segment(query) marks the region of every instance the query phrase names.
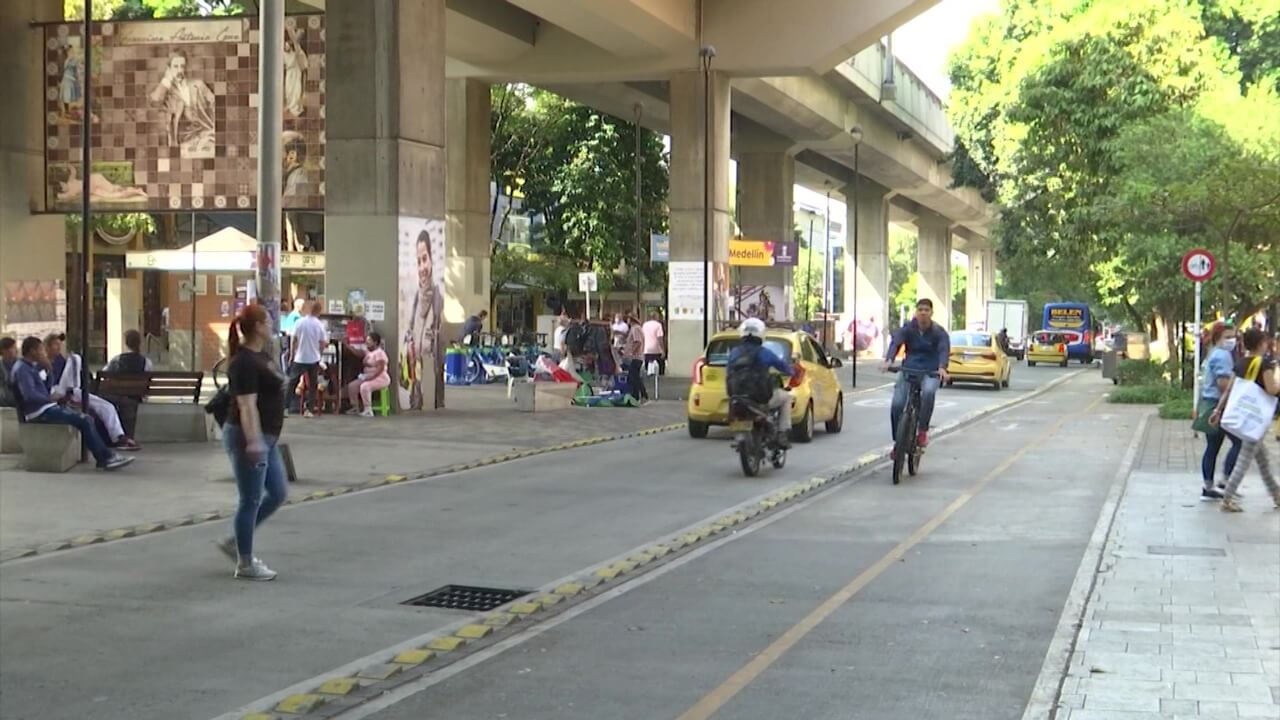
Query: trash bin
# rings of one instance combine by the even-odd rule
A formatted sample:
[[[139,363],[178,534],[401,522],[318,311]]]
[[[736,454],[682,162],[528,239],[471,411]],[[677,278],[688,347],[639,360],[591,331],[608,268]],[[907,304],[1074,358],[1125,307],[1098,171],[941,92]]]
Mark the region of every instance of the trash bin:
[[[1118,384],[1118,369],[1120,357],[1118,350],[1108,350],[1103,353],[1102,358],[1102,377],[1105,379],[1110,379],[1114,384]]]

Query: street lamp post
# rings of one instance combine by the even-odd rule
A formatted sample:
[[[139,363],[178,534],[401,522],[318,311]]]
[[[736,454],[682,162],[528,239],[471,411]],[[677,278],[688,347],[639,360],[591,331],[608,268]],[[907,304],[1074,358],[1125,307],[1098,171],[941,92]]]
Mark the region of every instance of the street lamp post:
[[[712,312],[711,287],[711,248],[713,213],[711,204],[712,188],[712,171],[713,167],[711,141],[712,129],[711,94],[711,65],[716,54],[715,47],[708,45],[700,50],[701,65],[703,73],[704,95],[704,132],[703,139],[704,175],[703,272],[704,293],[702,347],[706,347],[709,341]]]
[[[852,194],[853,211],[852,234],[852,264],[846,264],[846,280],[852,284],[853,315],[853,325],[854,331],[851,343],[851,387],[857,388],[857,368],[858,350],[857,325],[859,308],[858,301],[858,277],[860,273],[859,236],[859,187],[860,183],[859,166],[859,151],[862,138],[862,128],[856,125],[849,131],[854,141],[854,172]]]
[[[93,82],[92,22],[93,8],[92,0],[84,0],[83,43],[84,82],[81,127],[82,134],[81,201],[82,220],[81,227],[81,250],[79,267],[80,281],[80,328],[79,339],[81,360],[80,365],[80,388],[82,405],[87,410],[89,405],[87,400],[90,378],[88,366],[90,334],[90,321],[89,306],[92,289],[92,269],[90,264],[92,221],[90,179],[92,174],[91,155],[91,144],[93,119],[92,102]],[[81,437],[81,457],[87,457],[87,444]]]
[[[642,301],[641,258],[642,228],[642,179],[641,156],[642,152],[641,123],[643,108],[642,103],[636,103],[634,107],[635,113],[635,122],[634,126],[635,136],[635,243],[634,253],[636,293],[636,313],[638,318],[643,316]]]
[[[830,281],[829,276],[831,255],[830,248],[831,236],[830,207],[831,185],[830,181],[823,181],[826,188],[826,198],[824,228],[824,240],[823,247],[824,257],[822,291],[822,343],[825,351],[828,347],[828,331],[830,300]]]

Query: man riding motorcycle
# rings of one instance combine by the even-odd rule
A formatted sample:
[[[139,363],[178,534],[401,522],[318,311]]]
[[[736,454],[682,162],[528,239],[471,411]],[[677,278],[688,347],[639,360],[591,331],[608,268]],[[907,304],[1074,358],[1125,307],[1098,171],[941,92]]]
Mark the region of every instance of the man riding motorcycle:
[[[933,303],[929,298],[918,300],[915,318],[894,333],[881,370],[886,372],[901,347],[906,347],[906,353],[902,366],[904,372],[900,373],[895,385],[891,408],[891,436],[895,436],[900,416],[908,403],[910,375],[921,376],[921,397],[917,443],[922,449],[928,445],[928,431],[935,404],[936,395],[941,383],[949,380],[948,368],[950,351],[950,342],[948,332],[932,321]]]
[[[757,318],[748,318],[738,327],[742,341],[732,349],[727,362],[727,386],[731,387],[734,381],[730,379],[736,373],[747,373],[757,369],[766,372],[773,369],[788,377],[796,377],[799,371],[763,344],[766,328],[765,323]],[[780,410],[778,424],[779,442],[783,448],[790,448],[789,432],[792,424],[791,412],[792,404],[792,394],[782,387],[775,386],[767,403],[769,410]]]

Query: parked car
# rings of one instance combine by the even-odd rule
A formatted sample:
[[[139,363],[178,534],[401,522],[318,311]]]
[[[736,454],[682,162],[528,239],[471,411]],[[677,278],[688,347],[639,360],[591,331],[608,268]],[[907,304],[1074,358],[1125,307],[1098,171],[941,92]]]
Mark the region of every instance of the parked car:
[[[995,335],[988,332],[956,332],[951,334],[951,346],[948,371],[951,377],[948,386],[954,383],[975,383],[990,384],[997,390],[1008,387],[1011,379],[1012,365],[1010,357],[1000,348]]]
[[[1068,364],[1068,346],[1074,342],[1080,342],[1079,334],[1070,331],[1042,330],[1033,334],[1031,346],[1027,354],[1027,361],[1029,366],[1034,367],[1039,363],[1056,364],[1066,368]]]

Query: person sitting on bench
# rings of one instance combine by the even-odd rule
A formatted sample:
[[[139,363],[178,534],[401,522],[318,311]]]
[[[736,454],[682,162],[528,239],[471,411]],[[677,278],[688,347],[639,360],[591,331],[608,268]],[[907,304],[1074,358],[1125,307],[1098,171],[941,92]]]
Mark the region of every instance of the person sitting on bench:
[[[43,341],[35,337],[27,337],[21,345],[22,357],[14,364],[13,389],[18,400],[19,412],[27,423],[56,424],[69,425],[79,430],[84,441],[97,463],[99,469],[114,470],[129,464],[134,459],[124,457],[112,451],[101,438],[93,422],[88,416],[67,408],[52,399],[46,379],[48,362]]]
[[[106,372],[125,374],[141,374],[154,371],[152,360],[141,352],[142,337],[138,330],[131,329],[125,332],[124,340],[127,350],[113,357],[105,368]]]
[[[88,402],[84,403],[80,386],[82,361],[81,357],[74,353],[64,353],[65,334],[53,333],[45,338],[44,345],[48,358],[51,397],[55,400],[66,397],[83,408],[92,416],[101,422],[113,446],[121,450],[130,451],[140,450],[141,446],[126,434],[117,409],[111,402],[92,393],[87,393]]]

